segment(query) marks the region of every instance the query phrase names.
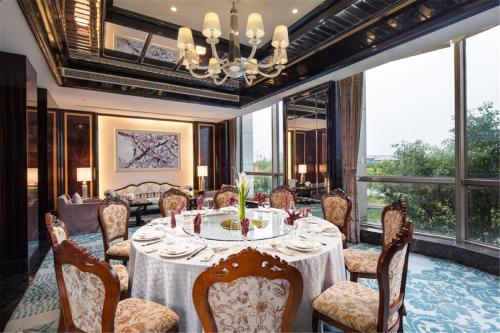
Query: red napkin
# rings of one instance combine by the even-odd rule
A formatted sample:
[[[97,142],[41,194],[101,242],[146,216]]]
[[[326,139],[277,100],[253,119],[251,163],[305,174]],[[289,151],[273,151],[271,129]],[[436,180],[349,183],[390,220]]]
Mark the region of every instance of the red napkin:
[[[173,211],[171,211],[171,218],[170,222],[171,228],[175,228],[176,227],[176,223],[175,212]]]
[[[246,237],[249,231],[249,219],[247,218],[243,218],[241,221],[241,231],[243,236]]]
[[[182,210],[186,207],[186,203],[185,200],[182,200],[180,204],[177,207],[175,211],[176,211],[176,214],[181,214]]]
[[[198,196],[197,201],[197,208],[198,210],[202,210],[204,201],[204,199],[203,195],[199,195],[201,196]]]
[[[267,199],[267,195],[265,193],[261,192],[258,193],[253,196],[253,200],[257,202],[260,205],[262,205],[265,201]]]
[[[194,219],[194,233],[199,234],[201,233],[201,227],[202,219],[200,214],[198,213],[196,217]]]
[[[298,212],[287,210],[288,216],[285,220],[285,223],[288,225],[293,225],[295,220],[299,219],[301,216],[300,212],[296,213]]]
[[[237,206],[238,204],[238,200],[236,198],[232,197],[231,196],[229,203],[230,206]]]

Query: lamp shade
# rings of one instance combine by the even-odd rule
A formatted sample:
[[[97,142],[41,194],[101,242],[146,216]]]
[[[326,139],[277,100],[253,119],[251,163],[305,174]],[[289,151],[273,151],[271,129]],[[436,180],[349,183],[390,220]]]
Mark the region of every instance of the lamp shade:
[[[299,164],[298,167],[298,173],[303,174],[307,173],[307,165],[305,164]]]
[[[216,58],[212,57],[209,61],[208,72],[209,73],[213,75],[215,74],[219,74],[221,71],[221,67],[219,63]]]
[[[265,33],[261,14],[257,13],[252,13],[248,16],[247,23],[246,32],[246,36],[249,38],[259,38],[263,37]]]
[[[216,13],[212,12],[207,12],[205,15],[202,33],[205,37],[209,38],[214,37],[212,38],[217,38],[221,36],[222,32],[221,31],[220,21],[218,16]]]
[[[250,75],[254,75],[258,74],[258,64],[256,59],[254,58],[253,58],[249,60],[246,67],[246,73]]]
[[[198,177],[207,177],[208,175],[208,166],[197,166],[197,173]]]
[[[78,182],[91,181],[92,179],[92,169],[87,167],[88,168],[77,168],[77,180]]]
[[[27,171],[27,182],[28,186],[37,186],[38,184],[38,168],[28,168]]]
[[[187,27],[181,27],[178,32],[177,45],[178,48],[183,50],[186,49],[194,49],[195,47],[191,29]]]
[[[286,49],[280,48],[275,48],[274,51],[273,60],[276,65],[282,65],[286,64],[288,60],[287,58],[287,54]]]
[[[284,25],[279,25],[275,27],[275,28],[272,41],[272,46],[276,48],[285,48],[289,45],[288,30],[286,26]]]
[[[326,173],[327,171],[327,165],[325,164],[320,164],[319,167],[319,172],[322,173]]]

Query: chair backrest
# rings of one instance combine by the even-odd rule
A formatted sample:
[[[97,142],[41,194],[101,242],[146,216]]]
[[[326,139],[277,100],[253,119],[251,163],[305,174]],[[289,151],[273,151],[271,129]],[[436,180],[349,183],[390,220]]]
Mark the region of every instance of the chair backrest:
[[[269,200],[270,200],[270,205],[272,208],[285,209],[285,204],[286,202],[285,198],[287,197],[290,205],[297,202],[297,198],[295,192],[288,187],[286,186],[281,186],[272,190]]]
[[[236,187],[230,186],[224,186],[214,194],[214,205],[216,209],[230,206],[232,198],[238,200],[238,190]]]
[[[402,200],[398,200],[390,205],[385,207],[382,213],[382,224],[383,236],[382,243],[384,247],[389,245],[393,239],[397,236],[401,229],[407,222],[407,208],[405,204]]]
[[[338,188],[323,196],[321,200],[321,205],[324,215],[324,219],[334,224],[346,235],[347,233],[350,216],[352,208],[352,200],[342,189]]]
[[[51,243],[52,249],[54,251],[56,247],[62,243],[65,240],[69,238],[69,233],[67,228],[65,224],[58,218],[54,215],[50,213],[45,213],[45,222]]]
[[[377,277],[379,288],[379,296],[378,332],[386,332],[390,328],[388,323],[396,323],[398,320],[389,320],[393,316],[398,316],[398,312],[402,307],[404,300],[409,254],[409,246],[412,240],[413,234],[413,224],[406,223],[383,250],[379,258],[377,268]]]
[[[278,332],[287,332],[292,331],[292,326],[303,294],[303,280],[300,272],[279,258],[258,252],[257,250],[248,248],[237,254],[232,255],[200,274],[194,283],[193,292],[194,305],[205,332],[234,332],[239,331],[252,332],[257,331]]]
[[[103,236],[103,241],[106,252],[109,247],[109,243],[113,240],[119,238],[128,239],[128,226],[130,215],[130,207],[126,202],[118,197],[114,197],[108,196],[102,204],[100,204],[98,217],[99,223]]]
[[[120,294],[120,286],[118,277],[109,264],[100,260],[92,255],[72,240],[64,240],[54,251],[56,277],[59,288],[60,301],[62,308],[62,313],[67,331],[102,332],[112,332],[114,328],[114,318]]]
[[[182,191],[174,188],[172,188],[167,191],[163,193],[159,201],[160,210],[163,217],[165,217],[169,215],[171,211],[176,209],[183,200],[185,202],[186,208],[189,207],[189,196]]]

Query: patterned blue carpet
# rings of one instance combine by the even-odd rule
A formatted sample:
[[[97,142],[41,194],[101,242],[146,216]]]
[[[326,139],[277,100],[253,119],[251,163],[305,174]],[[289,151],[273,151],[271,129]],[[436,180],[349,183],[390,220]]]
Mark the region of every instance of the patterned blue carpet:
[[[407,313],[404,323],[405,332],[500,332],[500,279],[495,276],[445,260],[428,257],[416,254],[411,254],[410,259],[405,302]],[[58,294],[53,265],[53,254],[49,252],[36,275],[30,287],[12,315],[5,329],[6,332],[20,331],[29,332],[55,332],[57,327],[58,311]],[[103,257],[103,251],[101,233],[75,236],[74,239],[98,256]],[[376,289],[376,280],[362,280],[360,282]],[[352,247],[375,249],[373,246],[366,244],[352,245]],[[330,327],[325,327],[325,331],[336,331]]]

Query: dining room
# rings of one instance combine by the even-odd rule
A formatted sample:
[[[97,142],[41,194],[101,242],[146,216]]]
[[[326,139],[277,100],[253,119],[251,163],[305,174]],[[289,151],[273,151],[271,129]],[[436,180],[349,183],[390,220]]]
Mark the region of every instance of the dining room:
[[[500,332],[500,177],[500,19],[499,1],[259,0],[162,0],[0,0],[0,330],[13,332]]]

